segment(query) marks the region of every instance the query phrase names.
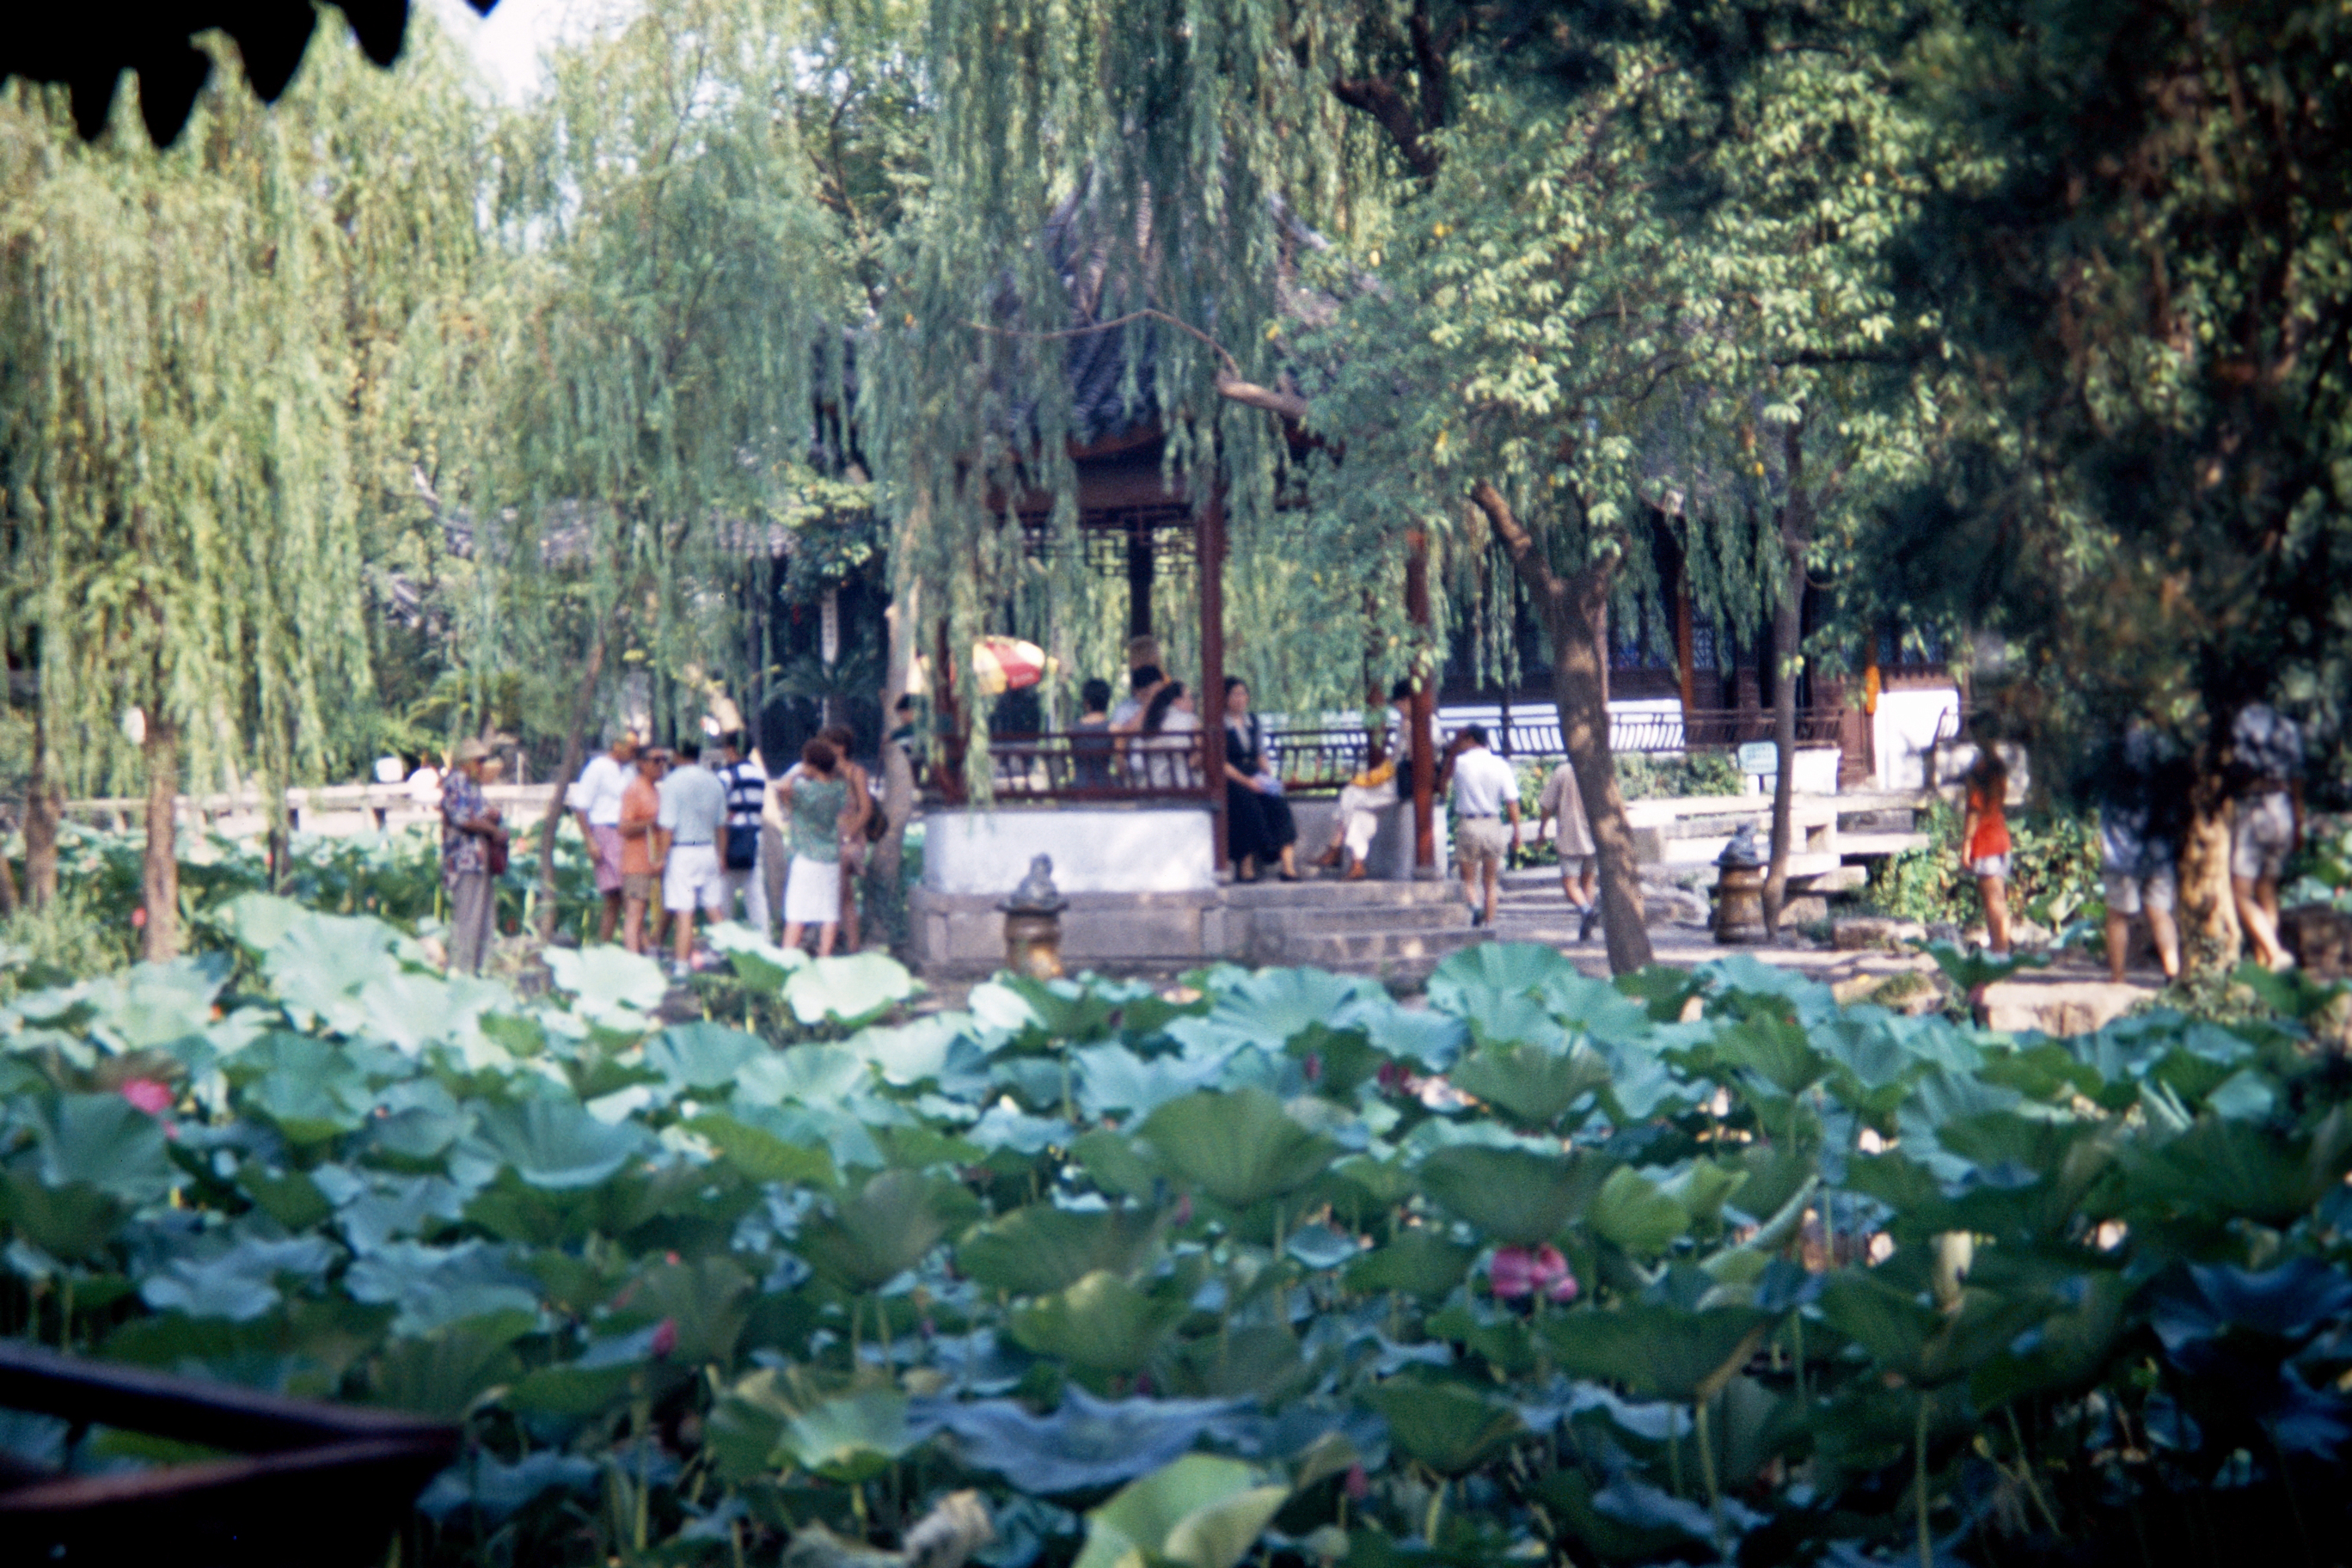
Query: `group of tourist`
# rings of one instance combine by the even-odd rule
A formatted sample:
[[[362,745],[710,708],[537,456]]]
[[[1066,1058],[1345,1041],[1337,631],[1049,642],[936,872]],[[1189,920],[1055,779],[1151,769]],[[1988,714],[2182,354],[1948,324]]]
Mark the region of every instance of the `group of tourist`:
[[[2189,827],[2191,779],[2186,759],[2168,748],[2154,727],[2137,720],[2127,726],[2099,770],[2099,845],[2105,906],[2105,940],[2111,979],[2125,977],[2133,921],[2144,919],[2161,969],[2168,981],[2180,973],[2180,941],[2177,921],[2179,850]],[[2233,910],[2257,961],[2274,972],[2294,967],[2279,931],[2279,881],[2303,831],[2301,781],[2305,749],[2299,726],[2266,703],[2251,703],[2232,721],[2224,775],[2230,794],[2229,879]],[[2007,892],[2013,845],[2005,817],[2010,772],[1996,745],[1986,741],[1965,775],[1959,858],[1977,882],[1986,916],[1988,951],[2005,955],[2012,946]]]
[[[856,879],[881,815],[866,770],[850,755],[855,734],[838,724],[806,742],[797,763],[773,782],[745,733],[726,731],[707,747],[691,738],[673,747],[642,745],[631,731],[619,729],[568,789],[565,801],[588,845],[602,907],[596,940],[620,940],[632,953],[659,953],[667,942],[676,972],[697,966],[696,916],[709,923],[739,918],[766,937],[773,932],[774,880],[781,879],[783,943],[797,947],[813,931],[819,956],[830,955],[839,939],[856,948],[860,933]],[[494,921],[495,878],[504,869],[509,831],[482,790],[497,763],[483,741],[469,739],[459,743],[441,787],[444,880],[451,907],[446,951],[453,971],[478,972]]]

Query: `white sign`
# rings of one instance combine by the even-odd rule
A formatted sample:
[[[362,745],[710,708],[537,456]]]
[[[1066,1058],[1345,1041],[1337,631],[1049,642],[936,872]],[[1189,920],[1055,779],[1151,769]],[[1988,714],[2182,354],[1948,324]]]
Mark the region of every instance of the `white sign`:
[[[1741,773],[1748,774],[1777,773],[1779,765],[1778,743],[1770,740],[1742,743],[1737,750],[1738,765]]]

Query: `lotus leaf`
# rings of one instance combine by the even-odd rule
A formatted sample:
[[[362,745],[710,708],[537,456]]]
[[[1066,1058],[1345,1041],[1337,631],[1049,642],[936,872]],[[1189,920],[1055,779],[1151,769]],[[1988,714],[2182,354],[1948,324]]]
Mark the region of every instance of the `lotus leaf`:
[[[814,1268],[858,1292],[877,1288],[913,1266],[975,1206],[969,1194],[957,1184],[910,1171],[894,1170],[874,1175],[855,1194],[842,1198],[832,1216],[813,1219],[803,1224],[798,1249]]]
[[[1534,1044],[1512,1046],[1489,1044],[1455,1066],[1450,1080],[1460,1090],[1499,1107],[1521,1123],[1537,1128],[1549,1127],[1579,1100],[1609,1082],[1609,1066],[1594,1052],[1585,1048],[1554,1049]]]
[[[908,1402],[904,1395],[880,1391],[870,1391],[828,1400],[784,1423],[778,1446],[795,1464],[829,1480],[852,1485],[873,1479],[927,1436],[929,1432],[908,1424]]]
[[[27,1115],[37,1153],[33,1167],[43,1185],[55,1190],[79,1184],[133,1205],[159,1199],[180,1178],[169,1158],[163,1125],[118,1094],[44,1094],[34,1101]]]
[[[1298,1228],[1286,1238],[1284,1248],[1287,1255],[1307,1268],[1317,1270],[1334,1268],[1359,1257],[1360,1247],[1356,1237],[1328,1225],[1317,1224]]]
[[[1140,1211],[1103,1209],[1082,1211],[1032,1205],[966,1234],[955,1250],[960,1271],[983,1287],[1022,1296],[1049,1295],[1066,1289],[1097,1269],[1124,1275],[1131,1271],[1156,1229],[1151,1216]]]
[[[460,1462],[436,1477],[416,1501],[419,1510],[438,1521],[478,1512],[486,1523],[499,1524],[550,1490],[585,1492],[593,1488],[601,1472],[596,1464],[585,1458],[537,1449],[510,1466],[476,1446]]]
[[[573,996],[573,1005],[584,1018],[632,1023],[637,1014],[657,1007],[667,992],[667,983],[656,961],[608,945],[582,949],[549,948],[543,952],[556,988]]]
[[[214,1003],[228,975],[219,954],[181,957],[165,963],[145,963],[92,980],[82,990],[82,997],[92,1012],[89,1028],[117,1051],[133,1051],[167,1046],[191,1036],[201,1036],[211,1021]]]
[[[247,1237],[221,1254],[204,1259],[178,1258],[145,1279],[140,1291],[148,1305],[159,1310],[179,1310],[194,1317],[217,1317],[243,1322],[259,1317],[280,1303],[279,1281],[289,1277],[307,1285],[321,1279],[337,1254],[328,1243],[313,1237],[268,1242]]]
[[[1160,1058],[1146,1061],[1121,1045],[1103,1045],[1073,1051],[1077,1106],[1088,1119],[1097,1119],[1123,1110],[1143,1115],[1218,1080],[1220,1059],[1192,1061],[1176,1058]]]
[[[1607,1158],[1586,1149],[1555,1156],[1519,1149],[1453,1147],[1431,1152],[1419,1167],[1420,1183],[1431,1197],[1498,1242],[1508,1245],[1534,1245],[1551,1241],[1580,1216],[1612,1174]]]
[[[1051,1416],[1034,1415],[1019,1401],[925,1402],[917,1412],[961,1441],[964,1462],[998,1472],[1019,1489],[1044,1497],[1097,1490],[1150,1473],[1175,1461],[1204,1436],[1228,1431],[1244,1405],[1241,1401],[1135,1398],[1106,1402],[1072,1384]]]
[[[1386,1420],[1393,1442],[1441,1475],[1451,1477],[1467,1473],[1528,1433],[1516,1410],[1466,1385],[1451,1382],[1426,1382],[1399,1376],[1374,1387],[1364,1394],[1365,1401]]]
[[[1575,1310],[1545,1319],[1539,1326],[1564,1371],[1574,1376],[1622,1384],[1641,1396],[1686,1402],[1706,1398],[1739,1370],[1761,1342],[1773,1315],[1744,1307],[1715,1307],[1696,1310],[1636,1302],[1620,1308]]]
[[[913,995],[917,985],[905,967],[884,953],[862,952],[844,957],[818,959],[793,971],[784,985],[783,995],[797,1019],[804,1026],[831,1022],[853,1026],[871,1021]]]
[[[26,1172],[11,1172],[0,1178],[0,1217],[5,1217],[18,1240],[13,1244],[8,1265],[20,1274],[38,1279],[52,1271],[48,1265],[17,1251],[27,1243],[51,1259],[79,1260],[99,1258],[124,1220],[126,1205],[121,1199],[87,1182],[69,1182],[58,1186],[47,1186]]]
[[[751,929],[733,921],[721,921],[711,927],[708,939],[714,950],[726,953],[738,978],[750,989],[762,995],[780,996],[793,973],[811,962],[803,950],[782,948]]]
[[[370,1362],[370,1396],[390,1407],[444,1420],[460,1418],[474,1407],[483,1395],[511,1381],[521,1370],[521,1363],[511,1348],[513,1327],[530,1328],[530,1321],[519,1314],[464,1321],[433,1334],[391,1342]]]
[[[649,1148],[644,1131],[634,1124],[606,1125],[571,1100],[541,1094],[521,1101],[483,1106],[475,1134],[468,1143],[509,1168],[529,1185],[549,1191],[576,1191],[596,1187]]]
[[[343,1286],[357,1302],[394,1304],[399,1310],[392,1329],[396,1335],[421,1334],[471,1318],[508,1311],[537,1314],[540,1296],[531,1280],[510,1268],[505,1248],[471,1239],[446,1248],[408,1241],[393,1241],[355,1260],[343,1278]]]
[[[1236,1568],[1289,1496],[1287,1487],[1260,1485],[1255,1471],[1240,1461],[1190,1454],[1157,1472],[1129,1484],[1087,1516],[1089,1535],[1075,1568],[1157,1568],[1163,1563],[1190,1568]]]
[[[1213,988],[1211,1010],[1203,1016],[1177,1018],[1166,1026],[1167,1034],[1187,1047],[1187,1055],[1223,1057],[1245,1045],[1277,1053],[1294,1039],[1329,1029],[1347,1008],[1378,990],[1376,983],[1310,969],[1270,969],[1239,976]]]
[[[377,1149],[406,1161],[433,1161],[474,1128],[474,1118],[440,1082],[429,1078],[391,1083],[377,1096],[367,1129]]]
[[[1062,1292],[1013,1310],[1010,1328],[1016,1342],[1038,1354],[1057,1355],[1078,1365],[1104,1373],[1125,1374],[1145,1370],[1169,1334],[1191,1310],[1185,1299],[1170,1294],[1147,1293],[1106,1270],[1090,1273]]]
[[[367,1030],[373,1010],[357,998],[361,987],[371,981],[397,979],[404,972],[394,950],[398,934],[383,922],[304,911],[263,954],[261,967],[298,1027],[319,1026],[336,1034],[352,1035]]]
[[[1346,1281],[1350,1291],[1396,1290],[1432,1300],[1442,1299],[1462,1281],[1476,1254],[1475,1249],[1452,1241],[1433,1227],[1405,1228],[1385,1246],[1361,1257],[1347,1269]]]
[[[705,1020],[667,1027],[645,1045],[645,1066],[657,1073],[676,1090],[708,1089],[732,1085],[744,1066],[769,1054],[768,1047],[756,1037]]]
[[[246,1102],[270,1119],[290,1142],[306,1144],[320,1143],[361,1127],[374,1098],[366,1075],[352,1054],[326,1040],[280,1031],[270,1035],[236,1058],[236,1076],[252,1079]]]
[[[836,1105],[865,1089],[872,1080],[872,1068],[857,1053],[842,1047],[820,1045],[803,1045],[784,1052],[760,1051],[748,1057],[732,1076],[734,1100],[742,1105],[776,1105],[793,1100],[819,1108]]]
[[[1170,1168],[1229,1205],[1241,1209],[1300,1188],[1323,1172],[1339,1153],[1337,1146],[1306,1129],[1286,1113],[1278,1100],[1262,1089],[1249,1089],[1228,1094],[1199,1093],[1162,1105],[1143,1122],[1140,1134]]]

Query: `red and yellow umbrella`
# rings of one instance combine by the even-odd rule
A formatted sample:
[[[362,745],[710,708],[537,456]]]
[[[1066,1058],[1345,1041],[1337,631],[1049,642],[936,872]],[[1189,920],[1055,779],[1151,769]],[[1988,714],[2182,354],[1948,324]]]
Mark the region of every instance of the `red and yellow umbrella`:
[[[978,688],[982,694],[991,697],[1036,685],[1046,673],[1048,661],[1044,652],[1034,644],[1007,637],[994,636],[980,639],[973,647],[972,664]]]

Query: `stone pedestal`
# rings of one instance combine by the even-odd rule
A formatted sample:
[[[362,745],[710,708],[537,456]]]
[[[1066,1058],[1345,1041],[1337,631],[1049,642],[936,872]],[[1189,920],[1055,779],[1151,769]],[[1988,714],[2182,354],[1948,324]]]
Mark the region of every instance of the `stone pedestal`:
[[[1716,887],[1715,932],[1717,942],[1728,945],[1759,943],[1766,940],[1761,898],[1765,874],[1762,868],[1727,866],[1720,868]]]

